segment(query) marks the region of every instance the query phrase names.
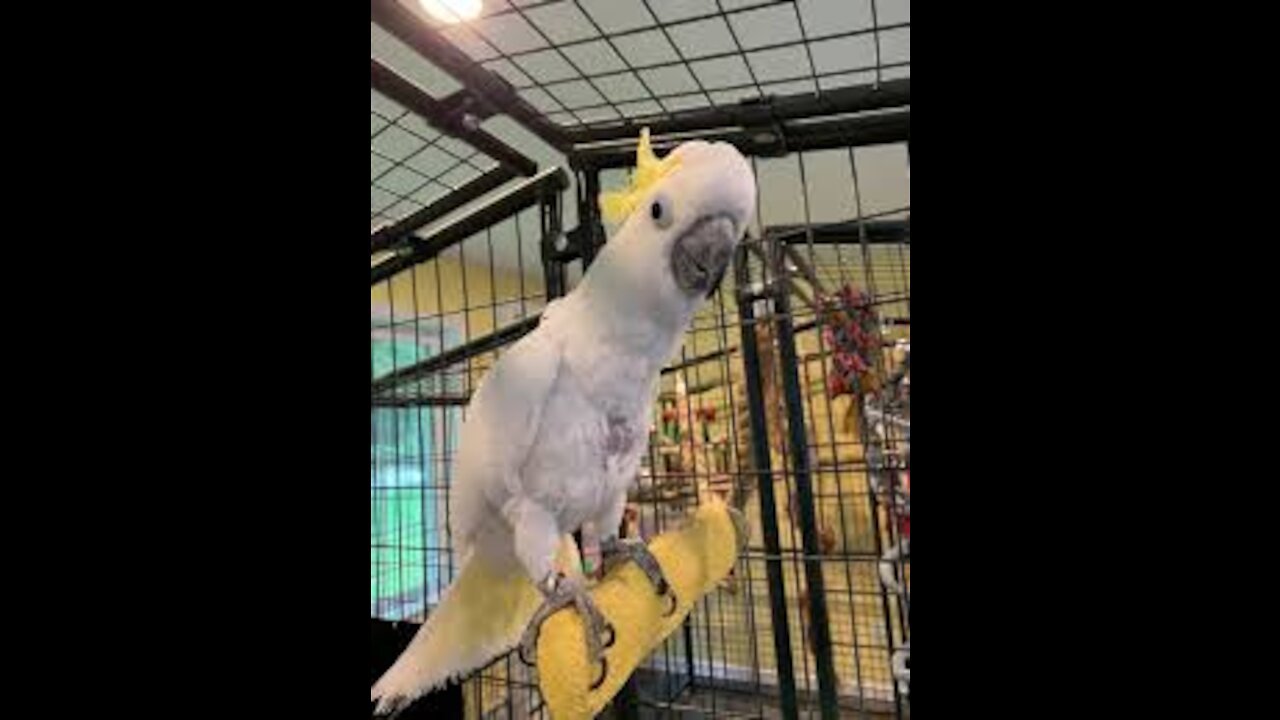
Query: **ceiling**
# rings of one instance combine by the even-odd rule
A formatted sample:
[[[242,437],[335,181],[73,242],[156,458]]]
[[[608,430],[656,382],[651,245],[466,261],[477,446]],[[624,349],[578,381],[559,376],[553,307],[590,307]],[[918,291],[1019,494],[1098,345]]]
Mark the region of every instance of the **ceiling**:
[[[910,75],[910,0],[718,0],[530,0],[486,0],[484,14],[475,21],[448,27],[420,10],[416,0],[400,0],[472,58],[519,89],[523,97],[559,125],[573,127],[741,102],[769,95],[781,96],[811,93],[905,77]]]

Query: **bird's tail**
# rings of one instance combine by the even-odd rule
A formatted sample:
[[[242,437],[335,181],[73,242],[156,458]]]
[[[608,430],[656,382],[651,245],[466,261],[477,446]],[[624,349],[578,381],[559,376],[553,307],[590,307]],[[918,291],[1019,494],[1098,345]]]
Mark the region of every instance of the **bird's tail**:
[[[542,602],[542,595],[518,565],[493,560],[485,553],[473,552],[465,562],[460,574],[402,654],[371,688],[371,700],[378,703],[375,713],[380,716],[397,714],[417,698],[485,665],[516,647],[526,627]],[[581,569],[572,537],[566,537],[567,547],[561,544],[560,565]]]

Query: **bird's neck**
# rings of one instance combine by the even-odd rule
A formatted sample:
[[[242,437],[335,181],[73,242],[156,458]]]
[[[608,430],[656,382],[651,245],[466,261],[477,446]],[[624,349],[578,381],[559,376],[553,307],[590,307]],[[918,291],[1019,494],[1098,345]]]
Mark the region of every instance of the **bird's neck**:
[[[574,312],[566,315],[575,318],[576,326],[570,331],[583,341],[612,352],[647,361],[647,365],[655,375],[670,358],[688,326],[691,314],[680,308],[665,307],[659,303],[641,298],[628,299],[628,294],[606,286],[597,282],[584,281],[565,301],[575,306]]]

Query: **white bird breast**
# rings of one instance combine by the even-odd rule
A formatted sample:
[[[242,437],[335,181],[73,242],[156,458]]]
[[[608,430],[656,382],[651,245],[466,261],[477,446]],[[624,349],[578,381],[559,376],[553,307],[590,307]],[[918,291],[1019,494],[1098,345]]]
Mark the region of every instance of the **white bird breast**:
[[[644,425],[648,403],[644,402],[627,410],[604,411],[583,392],[571,372],[562,372],[551,392],[538,435],[522,474],[524,490],[553,514],[562,529],[575,528],[608,512],[634,479],[647,441]]]

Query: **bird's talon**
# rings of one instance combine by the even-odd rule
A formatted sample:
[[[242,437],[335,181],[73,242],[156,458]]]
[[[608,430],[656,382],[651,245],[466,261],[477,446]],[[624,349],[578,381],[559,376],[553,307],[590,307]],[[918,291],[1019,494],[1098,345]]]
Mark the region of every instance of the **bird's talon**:
[[[660,564],[642,540],[623,540],[615,538],[605,541],[602,548],[608,560],[620,555],[630,560],[643,572],[660,596],[669,596],[673,595],[671,587],[664,574]]]
[[[535,667],[535,661],[526,656],[526,648],[523,642],[517,650],[518,659],[527,667]]]
[[[600,668],[601,668],[598,678],[591,685],[590,690],[594,691],[601,687],[608,675],[608,665],[607,658],[602,655],[599,659]]]

